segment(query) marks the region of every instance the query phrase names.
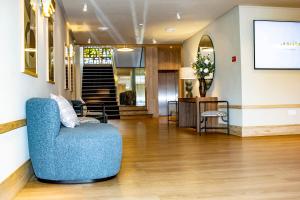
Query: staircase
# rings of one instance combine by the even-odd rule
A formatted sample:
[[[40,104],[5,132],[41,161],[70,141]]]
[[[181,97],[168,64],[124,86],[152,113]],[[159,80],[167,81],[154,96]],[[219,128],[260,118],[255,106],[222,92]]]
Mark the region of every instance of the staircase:
[[[116,89],[113,69],[112,65],[86,65],[83,67],[82,90],[82,98],[86,103],[88,110],[94,112],[99,112],[102,108],[101,104],[105,104],[106,114],[108,115],[108,119],[120,119],[119,108],[116,95]]]
[[[147,108],[144,106],[121,106],[119,107],[120,111],[120,118],[123,119],[137,119],[152,118],[152,114],[149,114]]]

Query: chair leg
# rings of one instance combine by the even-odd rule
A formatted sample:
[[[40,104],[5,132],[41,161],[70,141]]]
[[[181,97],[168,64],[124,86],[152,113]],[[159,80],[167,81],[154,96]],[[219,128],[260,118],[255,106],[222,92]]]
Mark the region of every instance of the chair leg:
[[[230,129],[229,120],[227,120],[227,135],[231,134],[230,133]]]
[[[205,128],[205,134],[207,134],[207,118],[205,116],[205,125],[204,130]]]
[[[168,101],[167,112],[168,120],[167,118],[168,123],[168,127],[170,123],[170,114],[169,107],[169,103]]]

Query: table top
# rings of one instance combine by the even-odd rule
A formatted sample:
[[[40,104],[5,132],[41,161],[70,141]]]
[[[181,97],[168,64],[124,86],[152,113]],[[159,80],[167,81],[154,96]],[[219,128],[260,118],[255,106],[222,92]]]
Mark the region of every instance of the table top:
[[[194,98],[179,98],[178,101],[180,102],[195,103],[198,101],[196,100],[201,101],[217,101],[218,99],[218,97],[196,97]]]

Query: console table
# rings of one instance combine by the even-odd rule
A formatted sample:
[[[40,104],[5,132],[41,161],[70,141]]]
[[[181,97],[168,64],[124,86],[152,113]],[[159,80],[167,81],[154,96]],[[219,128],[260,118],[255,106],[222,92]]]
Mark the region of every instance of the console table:
[[[218,101],[217,97],[198,97],[194,98],[179,98],[178,101],[178,126],[181,128],[193,128],[197,129],[197,132],[200,132],[200,123],[199,102],[202,101]],[[210,110],[217,110],[217,104],[211,104],[205,109]],[[210,126],[219,123],[214,119],[209,119],[208,123]]]

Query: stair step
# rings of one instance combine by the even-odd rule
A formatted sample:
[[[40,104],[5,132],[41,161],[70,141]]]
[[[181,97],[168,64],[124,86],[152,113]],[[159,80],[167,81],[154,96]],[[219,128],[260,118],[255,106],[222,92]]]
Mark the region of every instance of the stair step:
[[[97,93],[115,93],[116,89],[114,88],[108,88],[110,89],[106,88],[98,88],[92,89],[94,88],[89,89],[85,88],[84,91],[81,92],[86,93],[94,93],[92,92]]]
[[[120,111],[142,111],[147,110],[146,106],[122,106],[122,105],[118,108],[120,108]]]
[[[84,69],[83,74],[93,75],[94,74],[101,74],[106,75],[113,74],[113,70],[108,70],[110,71],[106,70],[105,71],[99,70],[85,70]]]
[[[130,116],[143,115],[148,114],[148,111],[146,110],[143,110],[139,111],[120,111],[120,116]]]
[[[84,74],[86,72],[95,73],[99,72],[100,73],[113,73],[113,69],[83,69]]]
[[[112,64],[85,64],[84,67],[112,67]]]
[[[87,85],[89,86],[82,86],[83,90],[85,88],[97,88],[95,89],[101,88],[105,88],[105,89],[113,87],[114,89],[115,87],[115,85],[103,85],[97,86],[91,85],[93,86]]]
[[[103,101],[104,102],[108,101],[115,102],[115,99],[117,98],[113,97],[83,97],[84,102],[85,101],[93,100],[97,101],[95,100],[100,100],[102,102]]]
[[[99,77],[100,75],[95,73],[91,73],[93,74],[85,74],[84,73],[83,78],[95,77]],[[105,74],[101,75],[102,78],[103,77],[114,77],[113,73],[111,74]]]
[[[104,107],[111,106],[116,106],[116,110],[118,106],[118,103],[116,102],[111,102],[97,101],[102,103],[106,106]],[[100,103],[98,103],[87,101],[86,105],[87,103],[88,105],[86,106],[91,107],[98,108],[103,107],[98,104]]]
[[[108,92],[107,93],[103,92],[99,92],[95,93],[90,92],[88,93],[82,94],[82,96],[87,97],[101,95],[109,95],[115,97],[116,97],[116,93],[112,93]]]
[[[96,78],[85,78],[81,79],[84,81],[85,80],[93,81],[104,80],[111,80],[109,81],[114,80],[116,79],[112,78],[102,77],[98,77]]]
[[[92,75],[113,75],[113,71],[103,71],[99,70],[101,71],[83,71],[83,74]]]
[[[114,81],[115,80],[114,76],[107,76],[93,75],[94,76],[90,76],[86,77],[88,76],[83,76],[82,80],[100,80],[98,79],[103,80],[113,80]]]
[[[113,80],[109,79],[111,80],[101,79],[97,79],[99,80],[83,80],[82,83],[102,83],[103,84],[105,83],[112,84],[110,83],[115,84]]]
[[[97,108],[101,108],[103,107],[98,104],[90,103],[86,103],[86,105],[92,109]],[[118,105],[105,105],[106,108],[113,108],[118,109]]]
[[[98,104],[105,103],[118,103],[115,101],[107,101],[93,100],[87,100],[84,102],[89,103],[100,103]]]

